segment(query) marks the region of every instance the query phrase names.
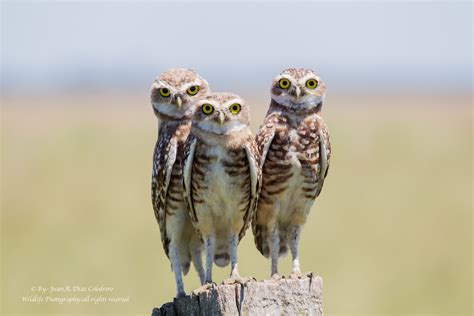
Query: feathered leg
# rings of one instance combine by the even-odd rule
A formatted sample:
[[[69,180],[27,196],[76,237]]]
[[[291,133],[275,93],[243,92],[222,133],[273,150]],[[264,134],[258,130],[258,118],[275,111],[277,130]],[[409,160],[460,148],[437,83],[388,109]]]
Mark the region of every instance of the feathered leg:
[[[270,243],[271,242],[270,250],[271,256],[271,277],[274,278],[274,277],[278,278],[278,262],[280,246],[280,242],[279,233],[277,228],[276,228],[272,231]]]
[[[174,271],[177,288],[177,292],[176,296],[177,298],[184,297],[185,295],[182,273],[182,266],[181,261],[177,247],[173,242],[169,246],[169,255],[172,266],[173,271]]]
[[[204,238],[205,242],[206,252],[206,278],[205,283],[212,283],[212,268],[214,257],[216,238],[214,235],[209,235]]]
[[[298,244],[301,230],[301,226],[298,225],[291,228],[290,244],[290,248],[292,256],[292,273],[300,274],[300,265],[298,251]]]
[[[201,250],[199,247],[195,247],[192,251],[192,257],[193,263],[197,272],[199,276],[201,285],[205,285],[205,278],[206,280],[205,271],[203,265]]]
[[[230,238],[230,251],[231,269],[231,273],[230,277],[233,278],[240,278],[239,271],[238,273],[237,253],[238,242],[239,238],[237,234],[232,234]]]
[[[237,255],[237,251],[239,240],[239,235],[237,234],[232,234],[229,239],[230,248],[230,252],[231,270],[230,278],[223,281],[224,284],[235,284],[237,283],[243,285],[247,282],[253,279],[245,276],[243,279],[238,271]]]

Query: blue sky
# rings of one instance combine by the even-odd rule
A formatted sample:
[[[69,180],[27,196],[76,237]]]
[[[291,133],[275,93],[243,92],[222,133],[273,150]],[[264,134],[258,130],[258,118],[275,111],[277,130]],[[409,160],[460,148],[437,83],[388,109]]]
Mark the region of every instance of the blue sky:
[[[302,66],[316,69],[334,89],[340,89],[451,89],[470,89],[472,70],[472,2],[294,2],[228,3],[204,2],[200,3],[180,2],[176,3],[150,2],[79,2],[73,3],[43,2],[2,2],[2,86],[5,91],[24,91],[74,89],[125,89],[148,88],[154,77],[166,68],[176,66],[190,67],[201,73],[218,89],[225,89],[237,85],[244,88],[255,89],[267,88],[273,76],[288,66]]]

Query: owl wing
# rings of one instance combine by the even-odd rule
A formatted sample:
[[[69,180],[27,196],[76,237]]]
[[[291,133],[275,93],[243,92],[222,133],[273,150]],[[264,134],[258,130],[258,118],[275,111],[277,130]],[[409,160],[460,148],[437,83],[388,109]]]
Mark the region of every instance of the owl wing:
[[[242,239],[252,220],[255,215],[257,206],[258,199],[260,192],[262,175],[261,172],[259,154],[256,143],[251,136],[244,147],[249,166],[250,173],[251,187],[250,192],[249,207],[246,212],[244,216],[244,225],[241,230],[239,234],[239,240]]]
[[[173,166],[176,160],[177,148],[177,142],[168,133],[160,133],[160,137],[155,146],[153,162],[152,179],[151,191],[152,195],[152,202],[156,219],[157,219],[160,228],[161,238],[166,255],[168,256],[168,248],[170,240],[168,239],[166,231],[166,199]]]
[[[256,145],[259,155],[259,163],[260,169],[262,168],[267,155],[269,149],[275,135],[275,123],[278,118],[278,112],[274,112],[267,116],[258,131],[256,137]]]
[[[319,124],[318,134],[319,138],[319,142],[320,164],[321,168],[320,175],[320,180],[318,184],[317,190],[316,197],[320,194],[326,177],[328,173],[331,154],[331,147],[329,131],[324,121],[320,118],[318,118]]]
[[[260,172],[262,172],[264,163],[270,147],[273,140],[275,136],[276,130],[275,122],[277,122],[279,117],[279,112],[274,112],[268,115],[259,129],[256,136],[256,145],[258,152],[259,162],[259,166]],[[265,232],[265,228],[261,225],[259,225],[258,216],[258,200],[252,221],[252,229],[254,237],[255,244],[258,250],[263,254],[263,246],[264,240],[263,236]],[[261,190],[261,184],[259,190]]]
[[[183,176],[184,198],[191,218],[194,223],[198,221],[192,197],[192,168],[194,159],[195,151],[197,140],[193,135],[189,135],[186,141],[184,146],[183,169]]]

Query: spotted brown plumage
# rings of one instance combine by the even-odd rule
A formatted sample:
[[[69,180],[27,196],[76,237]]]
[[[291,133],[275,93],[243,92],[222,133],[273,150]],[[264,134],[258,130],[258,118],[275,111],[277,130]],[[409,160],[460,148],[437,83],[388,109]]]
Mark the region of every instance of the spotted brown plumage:
[[[156,218],[160,228],[161,237],[165,253],[169,258],[169,248],[170,238],[166,230],[166,217],[175,215],[178,208],[181,207],[180,202],[183,202],[182,173],[181,164],[184,142],[189,132],[191,126],[190,121],[184,121],[182,122],[162,124],[159,129],[159,137],[156,143],[153,157],[152,180],[152,202]]]
[[[193,226],[184,200],[182,180],[182,163],[184,144],[186,139],[190,132],[192,116],[194,112],[194,102],[209,93],[208,82],[193,71],[186,69],[170,69],[158,77],[152,85],[151,100],[154,112],[159,121],[159,132],[153,156],[153,161],[151,190],[152,202],[156,218],[159,225],[162,243],[166,254],[170,260],[175,276],[177,287],[177,298],[185,295],[182,275],[187,273],[192,261],[202,281],[204,283],[204,271],[201,257],[202,243],[200,238]]]
[[[277,265],[278,257],[286,254],[290,247],[293,257],[293,272],[299,272],[299,260],[297,248],[300,233],[315,199],[319,196],[328,170],[331,153],[331,148],[328,129],[321,116],[321,111],[325,90],[325,86],[320,77],[310,70],[292,68],[281,73],[274,81],[272,88],[272,100],[267,114],[256,136],[256,142],[260,156],[260,166],[262,170],[262,187],[252,226],[256,248],[266,257],[272,257],[272,276],[278,273]],[[317,80],[318,86],[314,89],[306,88],[306,81],[311,79]],[[283,78],[289,80],[290,84],[288,88],[281,88],[278,81]]]
[[[248,107],[242,99],[236,95],[225,93],[214,93],[199,101],[194,118],[191,133],[186,142],[183,167],[184,175],[183,180],[188,207],[194,225],[202,237],[206,248],[206,278],[207,282],[212,282],[212,266],[213,262],[220,266],[225,266],[231,262],[231,277],[239,278],[237,263],[237,245],[244,236],[253,216],[257,203],[261,175],[258,163],[258,156],[255,142],[250,132]],[[200,107],[207,104],[211,104],[216,110],[207,114],[200,112]],[[236,103],[240,105],[241,110],[237,113],[232,113],[229,108]]]
[[[220,163],[228,176],[235,178],[234,185],[242,190],[246,193],[240,201],[240,205],[239,212],[244,213],[243,220],[244,224],[239,232],[239,241],[243,238],[251,222],[252,217],[256,210],[259,188],[259,181],[256,182],[254,188],[252,183],[250,165],[257,165],[258,159],[258,154],[254,140],[251,136],[245,141],[249,144],[241,148],[228,150],[228,156],[224,159],[219,160],[217,156],[207,154],[211,149],[209,144],[203,138],[197,146],[197,150],[193,148],[196,144],[197,140],[195,136],[191,135],[188,141],[185,158],[194,160],[189,162],[191,167],[189,181],[186,187],[190,187],[189,197],[187,200],[191,218],[197,225],[199,220],[196,213],[195,204],[203,204],[206,202],[199,196],[209,189],[206,183],[206,175],[210,170],[214,163]],[[255,167],[256,179],[261,178],[261,173],[260,168]],[[194,153],[193,158],[189,157]]]

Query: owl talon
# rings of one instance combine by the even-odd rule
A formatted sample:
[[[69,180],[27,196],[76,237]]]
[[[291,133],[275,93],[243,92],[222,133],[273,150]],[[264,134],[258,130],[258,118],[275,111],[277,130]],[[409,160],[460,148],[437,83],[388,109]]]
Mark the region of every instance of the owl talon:
[[[271,278],[276,281],[277,280],[283,279],[282,278],[279,274],[275,273],[276,274],[273,274]]]
[[[290,279],[301,279],[306,277],[308,275],[305,273],[301,273],[300,271],[294,272],[296,271],[292,272],[289,276]]]
[[[199,293],[208,291],[217,286],[217,284],[211,281],[207,283],[192,291],[192,292],[194,295],[198,295]]]
[[[226,279],[221,283],[225,285],[230,285],[237,284],[244,285],[248,282],[256,281],[254,278],[250,277],[244,277],[236,276],[238,277],[231,276],[230,278]]]

